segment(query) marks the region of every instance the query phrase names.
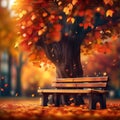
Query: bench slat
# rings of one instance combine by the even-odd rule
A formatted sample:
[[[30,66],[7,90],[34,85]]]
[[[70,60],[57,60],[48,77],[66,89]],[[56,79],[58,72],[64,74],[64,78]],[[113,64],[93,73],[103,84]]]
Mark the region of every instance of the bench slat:
[[[81,89],[83,90],[77,89],[38,89],[38,92],[41,93],[46,93],[50,94],[51,92],[51,94],[56,93],[65,94],[66,93],[70,93],[68,94],[73,93],[77,93],[75,94],[79,93],[77,94],[82,94],[95,93],[93,92],[100,93],[105,93],[109,91],[105,90],[99,90],[85,89]]]
[[[61,82],[59,83],[66,82],[98,82],[102,81],[103,82],[107,82],[108,80],[108,76],[104,76],[106,77],[88,77],[74,78],[57,78],[56,81],[53,82],[59,82],[57,83]]]
[[[100,83],[54,83],[53,82],[52,87],[62,88],[66,87],[64,88],[77,88],[75,87],[82,88],[102,88],[106,87],[107,83],[103,82],[98,82]]]

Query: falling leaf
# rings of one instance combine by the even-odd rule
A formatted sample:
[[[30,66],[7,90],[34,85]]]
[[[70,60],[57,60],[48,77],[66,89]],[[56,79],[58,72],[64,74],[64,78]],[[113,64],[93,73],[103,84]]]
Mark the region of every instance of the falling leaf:
[[[29,59],[30,61],[34,61],[36,59],[36,55],[33,53],[29,55]]]
[[[85,12],[86,11],[79,11],[79,16],[82,17],[84,16]]]
[[[99,7],[97,7],[96,10],[98,12],[100,12],[101,8]]]
[[[32,33],[32,29],[28,29],[27,32],[27,34],[31,35]]]
[[[23,17],[23,13],[19,13],[19,17],[22,18]]]
[[[98,38],[97,40],[97,44],[101,44],[102,43],[102,39]]]
[[[72,4],[75,5],[78,1],[79,0],[72,0]]]
[[[23,33],[23,37],[26,37],[28,35],[25,33]]]
[[[72,23],[72,25],[75,21],[76,20],[72,17],[69,17],[67,20],[68,23]]]
[[[36,15],[34,13],[31,18],[32,21],[36,19]]]
[[[61,24],[56,24],[53,26],[56,31],[61,31],[62,28]]]
[[[34,37],[33,41],[34,40],[36,43],[38,41],[38,37]]]
[[[41,15],[44,17],[47,17],[48,14],[45,12]]]
[[[64,6],[63,12],[67,15],[71,14],[72,8],[73,10],[73,6],[70,2],[65,8]]]
[[[85,12],[85,16],[93,17],[93,11],[91,9],[87,9]]]
[[[66,15],[70,14],[68,6],[67,8],[66,6],[63,10],[63,11]]]
[[[59,18],[61,21],[63,17],[61,16],[59,16]]]
[[[83,25],[84,29],[87,29],[89,27],[93,28],[94,26],[90,23],[84,23]]]
[[[27,23],[27,27],[30,27],[33,23],[30,19]]]
[[[96,33],[95,31],[95,37],[96,39],[101,38],[101,34],[98,30]]]
[[[97,7],[96,10],[96,12],[98,12],[102,15],[106,14],[105,13],[105,9],[102,7]]]
[[[114,41],[118,39],[118,35],[114,35],[110,38]]]
[[[62,3],[62,1],[59,1],[58,3],[59,7]]]
[[[112,17],[114,12],[113,10],[109,9],[108,11],[107,9],[106,16],[106,17],[110,17],[108,16]]]
[[[26,10],[22,10],[22,14],[24,15],[28,13],[27,12]]]
[[[43,31],[41,30],[40,31],[39,29],[38,34],[40,37],[43,33]]]
[[[32,45],[32,43],[34,42],[30,41],[28,42],[28,46]]]
[[[70,9],[68,10],[72,10],[73,9],[73,5],[70,3],[66,6]]]
[[[104,3],[107,5],[108,4],[112,6],[113,4],[113,0],[104,0]]]
[[[32,6],[27,6],[27,10],[30,12],[33,10]]]

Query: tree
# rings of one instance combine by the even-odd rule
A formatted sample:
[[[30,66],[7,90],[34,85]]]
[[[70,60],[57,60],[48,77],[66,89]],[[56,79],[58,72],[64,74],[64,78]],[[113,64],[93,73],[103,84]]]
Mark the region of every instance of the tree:
[[[88,54],[90,50],[94,49],[94,51],[106,53],[110,51],[110,42],[105,40],[109,37],[115,36],[119,38],[120,28],[119,30],[120,14],[120,0],[99,0],[95,1],[87,0],[65,0],[67,1],[61,0],[30,0],[32,1],[26,0],[28,1],[16,1],[13,7],[16,13],[18,22],[18,33],[21,37],[21,41],[17,43],[30,53],[30,58],[33,60],[42,60],[46,61],[43,50],[48,59],[49,59],[55,64],[57,72],[57,77],[78,77],[83,76],[83,72],[82,67],[80,60],[80,51],[85,53],[83,54]],[[82,51],[80,49],[82,46]]]
[[[111,47],[110,46],[111,43],[106,39],[113,36],[118,37],[120,32],[119,26],[120,18],[120,0],[98,0],[94,1],[88,0],[65,0],[67,1],[61,0],[30,0],[32,1],[26,0],[27,1],[21,0],[23,1],[16,1],[13,7],[16,13],[16,18],[18,22],[17,27],[18,25],[18,33],[21,37],[21,41],[17,42],[19,45],[30,53],[30,60],[37,60],[47,62],[46,56],[56,67],[57,77],[61,78],[78,77],[83,76],[83,72],[81,63],[80,58],[80,53],[89,54],[89,51],[94,49],[94,51],[99,52],[105,53],[110,52]],[[68,102],[68,97],[66,96],[64,101]],[[80,102],[83,103],[82,99]],[[81,47],[83,48],[81,52]],[[44,56],[43,51],[45,54]]]
[[[16,38],[18,41],[18,38],[16,32],[15,26],[15,22],[13,18],[10,14],[11,14],[8,10],[7,8],[0,7],[0,20],[1,18],[0,23],[0,31],[1,29],[0,34],[0,67],[2,63],[1,62],[1,53],[2,53],[6,52],[8,55],[8,75],[7,73],[8,79],[7,84],[4,83],[1,87],[2,89],[3,87],[4,94],[7,96],[11,96],[12,85],[10,84],[12,83],[11,76],[12,78],[11,74],[12,60],[15,59],[15,60],[19,59],[19,63],[18,64],[14,62],[15,66],[16,66],[17,74],[17,83],[16,81],[17,85],[16,84],[17,89],[16,91],[20,96],[21,94],[21,78],[20,80],[22,64],[23,61],[21,60],[22,58],[20,51],[21,50],[19,50],[14,47],[18,47],[15,44]],[[4,80],[1,80],[2,77],[1,73],[1,69],[0,71],[0,80],[2,81]],[[5,88],[6,90],[6,91],[4,90]]]
[[[11,66],[12,54],[14,54],[10,51],[13,51],[13,46],[14,42],[12,41],[15,41],[15,31],[13,29],[14,25],[13,27],[14,23],[13,25],[13,20],[10,16],[10,12],[6,9],[8,8],[4,8],[0,6],[0,12],[1,10],[0,15],[0,20],[1,18],[0,25],[0,31],[1,29],[0,34],[0,55],[1,57],[1,53],[7,51],[8,53],[8,83],[6,95],[10,96],[11,88]],[[2,88],[7,88],[4,86],[2,86]],[[0,72],[0,78],[1,76],[1,70]],[[13,35],[14,33],[14,37]]]

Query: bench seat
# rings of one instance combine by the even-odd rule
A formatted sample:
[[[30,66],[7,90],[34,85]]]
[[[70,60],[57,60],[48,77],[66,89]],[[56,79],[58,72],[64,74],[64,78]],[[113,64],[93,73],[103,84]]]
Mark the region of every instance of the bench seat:
[[[39,94],[40,93],[53,94],[55,93],[60,94],[83,94],[96,93],[106,93],[109,91],[107,90],[101,90],[87,89],[38,89]]]

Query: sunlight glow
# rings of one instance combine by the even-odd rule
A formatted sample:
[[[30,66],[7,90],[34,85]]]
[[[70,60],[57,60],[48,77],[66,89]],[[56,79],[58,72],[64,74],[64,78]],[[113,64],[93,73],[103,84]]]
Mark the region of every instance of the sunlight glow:
[[[1,2],[0,0],[1,4],[2,7],[6,7],[10,9],[11,9],[13,4],[14,4],[15,0],[1,0]]]
[[[9,0],[9,6],[10,10],[13,4],[14,4],[15,0]]]
[[[7,1],[6,0],[2,0],[1,3],[2,8],[3,7],[7,7]]]

